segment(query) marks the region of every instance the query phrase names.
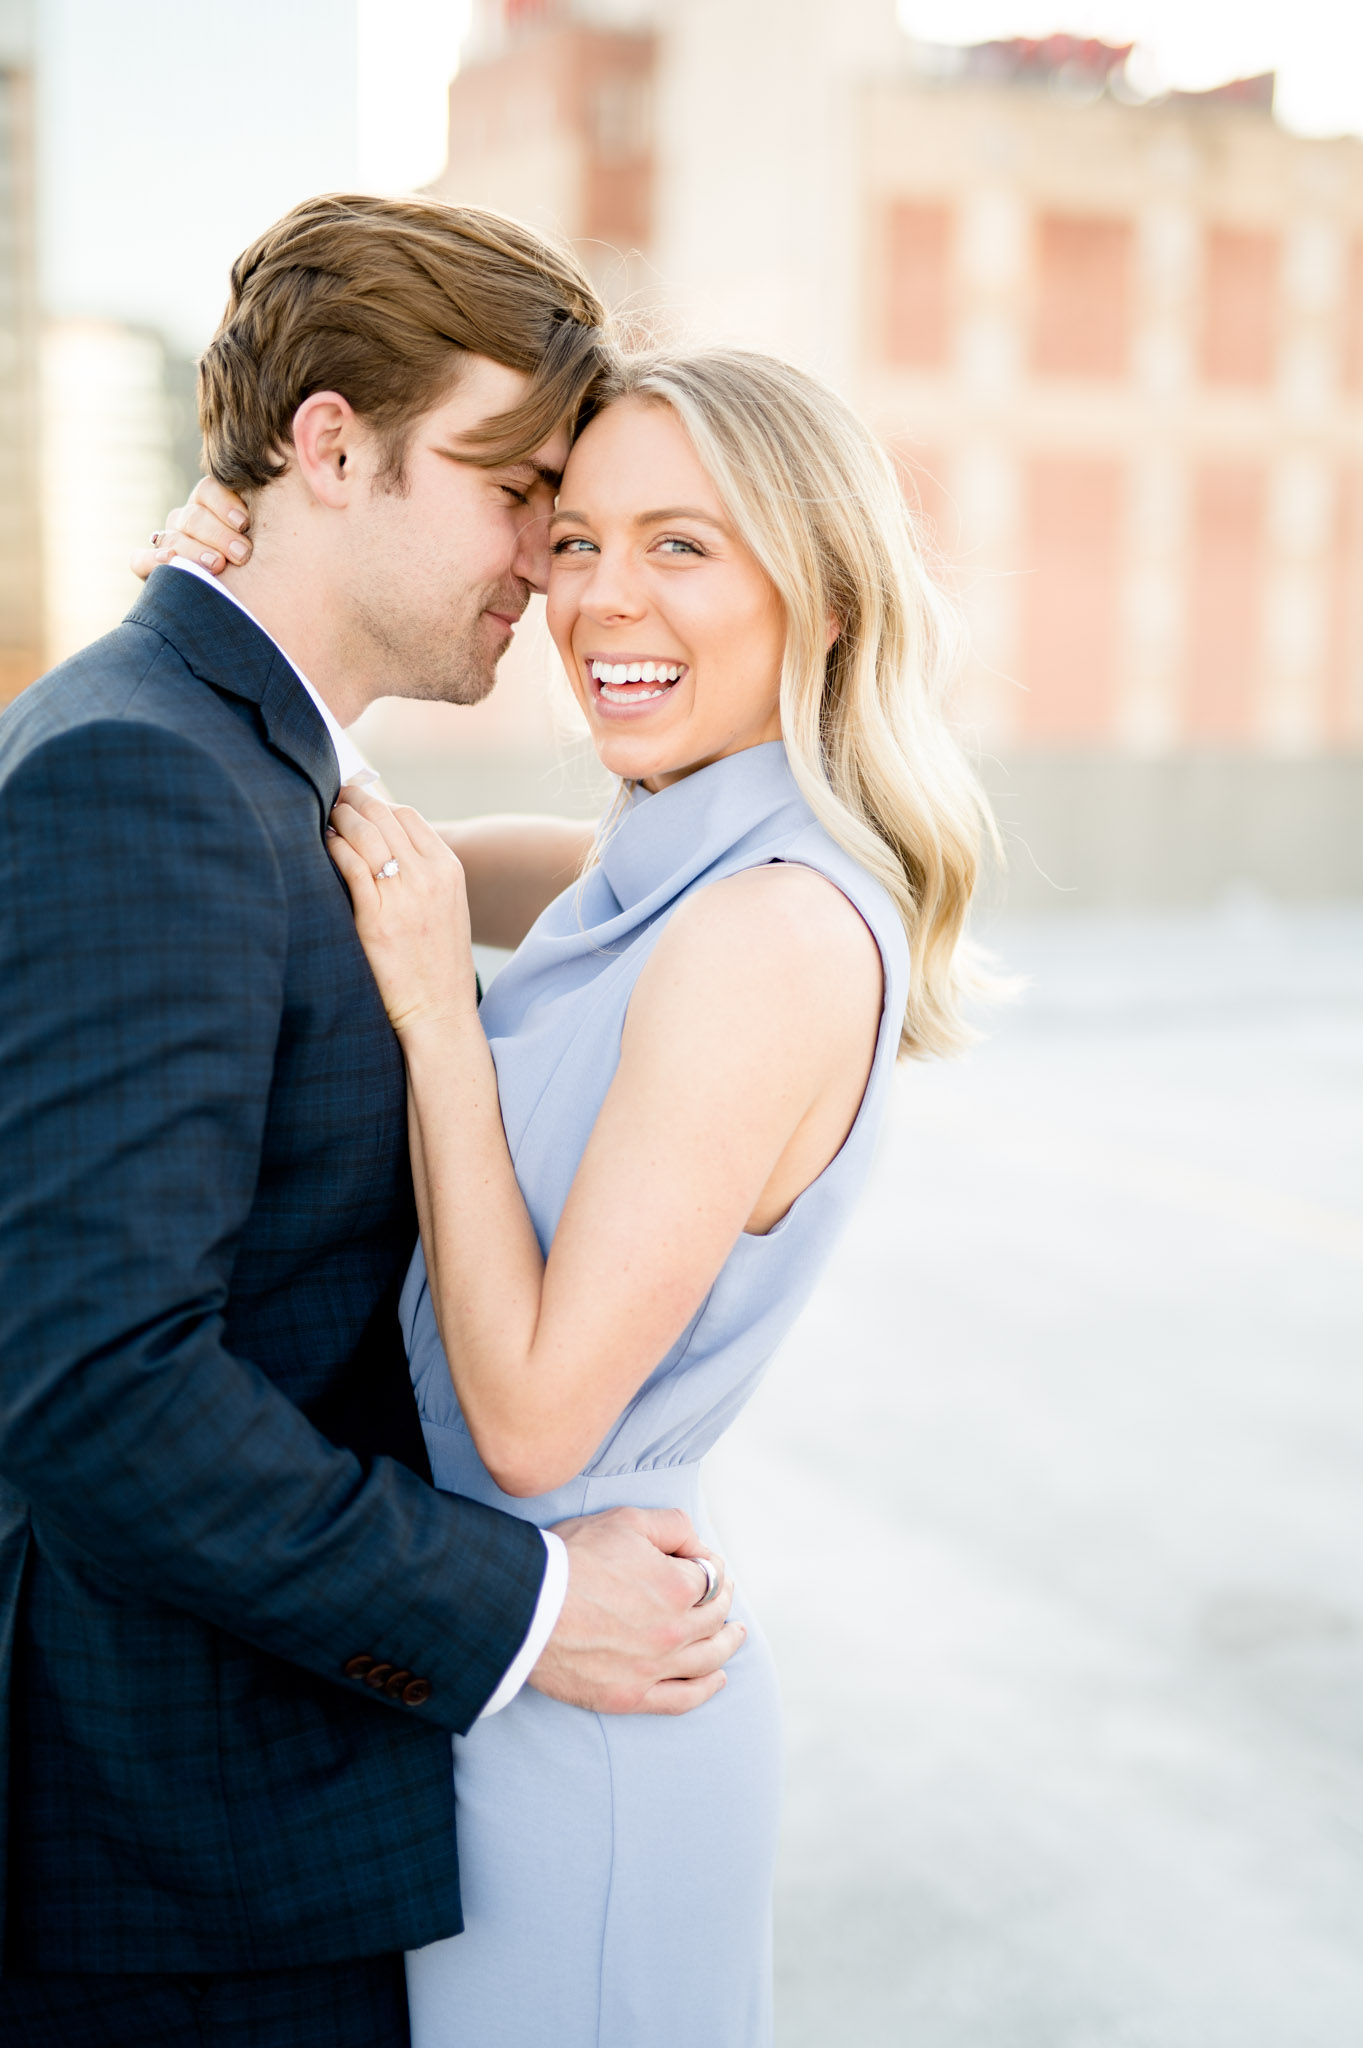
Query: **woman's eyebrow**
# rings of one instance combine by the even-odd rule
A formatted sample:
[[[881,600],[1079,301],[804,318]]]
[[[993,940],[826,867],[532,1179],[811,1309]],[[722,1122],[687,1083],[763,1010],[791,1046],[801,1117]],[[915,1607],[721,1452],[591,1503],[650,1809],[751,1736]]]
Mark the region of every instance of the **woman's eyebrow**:
[[[673,519],[684,518],[696,520],[724,530],[724,522],[698,507],[672,506],[645,511],[635,516],[632,523],[637,527],[666,522]],[[552,521],[570,521],[585,525],[591,525],[587,514],[561,507],[552,514]]]
[[[723,522],[701,508],[682,506],[671,506],[648,511],[637,515],[634,521],[636,526],[665,522],[672,519],[685,518],[696,520],[721,529]]]

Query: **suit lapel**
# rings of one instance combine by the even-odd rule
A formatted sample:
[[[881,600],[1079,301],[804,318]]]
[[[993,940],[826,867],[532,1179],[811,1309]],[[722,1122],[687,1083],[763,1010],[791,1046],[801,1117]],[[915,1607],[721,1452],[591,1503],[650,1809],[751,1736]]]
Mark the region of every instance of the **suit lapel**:
[[[297,674],[268,636],[240,607],[196,578],[164,566],[155,570],[126,622],[146,626],[168,641],[203,682],[259,707],[268,743],[306,777],[318,795],[324,824],[335,803],[339,787],[339,772],[333,742]]]

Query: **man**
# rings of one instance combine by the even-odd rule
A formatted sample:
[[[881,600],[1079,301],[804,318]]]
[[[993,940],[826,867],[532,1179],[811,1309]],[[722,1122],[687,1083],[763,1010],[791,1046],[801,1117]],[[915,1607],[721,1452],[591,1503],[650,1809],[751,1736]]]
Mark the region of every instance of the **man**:
[[[250,494],[255,553],[221,588],[162,566],[121,628],[37,684],[0,721],[0,1641],[10,1678],[9,1889],[0,2043],[320,2043],[381,2048],[408,2038],[400,1954],[460,1927],[449,1739],[524,1683],[602,1711],[684,1711],[709,1697],[735,1641],[727,1598],[693,1605],[712,1575],[674,1553],[698,1548],[684,1516],[622,1514],[566,1525],[556,1535],[432,1489],[395,1314],[414,1237],[402,1067],[324,844],[349,721],[381,694],[476,702],[546,566],[543,526],[572,429],[603,366],[602,310],[575,261],[508,221],[430,203],[330,197],[298,207],[238,260],[226,317],[200,371],[206,462],[219,482]]]

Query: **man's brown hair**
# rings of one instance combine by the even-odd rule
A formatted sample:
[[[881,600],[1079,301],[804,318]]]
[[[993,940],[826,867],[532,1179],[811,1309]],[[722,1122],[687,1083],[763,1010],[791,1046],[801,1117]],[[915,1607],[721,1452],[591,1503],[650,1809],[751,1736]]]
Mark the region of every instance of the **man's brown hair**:
[[[339,392],[386,440],[385,480],[400,490],[406,444],[413,421],[438,402],[457,368],[458,352],[476,353],[532,376],[525,400],[469,437],[470,459],[489,466],[524,457],[564,423],[572,430],[584,415],[610,357],[604,308],[575,256],[514,221],[486,211],[419,199],[388,199],[340,194],[304,201],[258,238],[232,266],[230,298],[222,322],[199,367],[199,407],[206,469],[221,483],[242,492],[267,485],[286,469],[293,415],[309,395],[328,390]]]

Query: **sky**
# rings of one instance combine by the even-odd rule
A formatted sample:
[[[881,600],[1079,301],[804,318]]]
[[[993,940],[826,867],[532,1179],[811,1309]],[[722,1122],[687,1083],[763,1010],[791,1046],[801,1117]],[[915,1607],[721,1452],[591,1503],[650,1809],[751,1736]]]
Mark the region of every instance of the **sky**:
[[[92,314],[155,327],[184,352],[200,350],[217,324],[231,260],[262,228],[301,198],[328,189],[403,191],[435,176],[444,161],[447,86],[468,21],[464,0],[230,0],[223,7],[182,0],[38,0],[40,238],[45,303],[56,314]]]
[[[963,43],[1017,35],[1043,37],[1058,30],[1141,46],[1142,88],[1206,89],[1231,77],[1278,71],[1277,118],[1299,133],[1321,135],[1363,132],[1363,11],[1354,0],[1065,0],[900,0],[899,17],[908,31],[929,40]]]
[[[433,178],[444,157],[445,91],[468,20],[468,0],[201,0],[38,0],[41,235],[46,303],[53,313],[112,317],[155,327],[186,353],[201,349],[221,313],[229,262],[260,228],[308,193],[343,187],[400,192]],[[1062,30],[1139,43],[1147,83],[1195,89],[1256,70],[1279,70],[1279,117],[1303,133],[1363,132],[1363,7],[1340,0],[1053,0],[901,0],[900,16],[910,33],[955,42]]]

